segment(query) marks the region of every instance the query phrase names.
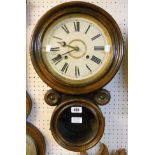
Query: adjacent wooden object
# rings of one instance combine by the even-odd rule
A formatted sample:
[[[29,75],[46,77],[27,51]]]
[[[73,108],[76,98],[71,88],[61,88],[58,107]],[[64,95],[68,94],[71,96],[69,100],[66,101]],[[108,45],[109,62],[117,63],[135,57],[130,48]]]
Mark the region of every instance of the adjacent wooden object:
[[[113,152],[113,155],[127,155],[127,151],[126,153],[125,149],[121,149],[117,150],[114,154]]]
[[[82,151],[84,152],[80,152],[80,155],[88,155],[86,151]]]
[[[100,145],[100,149],[99,150],[95,155],[109,155],[109,152],[107,146],[105,144],[101,143]]]
[[[102,143],[100,143],[100,148],[97,153],[94,154],[97,155],[109,155],[109,153],[108,149],[106,145]],[[86,151],[82,152],[80,152],[80,155],[88,155]]]
[[[56,141],[63,147],[69,150],[75,151],[76,152],[80,152],[88,149],[92,147],[99,142],[99,141],[103,135],[105,124],[105,120],[98,106],[87,100],[78,98],[79,99],[67,99],[57,106],[54,111],[51,119],[50,126],[51,132]],[[81,117],[83,122],[85,119],[86,114],[87,116],[88,122],[86,121],[81,124],[72,125],[71,121],[71,117]],[[90,113],[89,115],[83,110],[82,109],[82,113],[78,114],[71,113],[71,108],[73,107],[81,107]],[[81,134],[77,132],[79,129],[86,133],[82,136],[76,136],[77,134]],[[67,113],[63,112],[67,109]],[[63,131],[61,133],[61,131],[63,127]],[[87,134],[86,130],[87,131],[89,132]],[[59,119],[63,117],[63,119]],[[76,137],[75,139],[72,137]],[[62,122],[61,124],[59,123]],[[70,134],[71,131],[71,136]]]
[[[94,154],[96,155],[109,155],[109,152],[107,146],[105,144],[101,143],[100,146],[100,148],[97,153]],[[125,149],[120,149],[112,153],[112,155],[127,155],[127,151],[126,153]],[[86,151],[82,151],[84,152],[80,152],[80,155],[88,155]]]
[[[39,130],[34,126],[30,123],[27,122],[26,125],[26,134],[30,136],[34,140],[37,150],[37,155],[45,155],[45,147],[46,149],[45,145],[45,141],[43,136]]]
[[[117,72],[119,68],[122,61],[124,51],[123,46],[123,41],[121,32],[118,25],[117,24],[110,14],[109,15],[106,11],[99,7],[90,3],[74,1],[75,2],[72,2],[64,3],[55,7],[51,9],[44,15],[42,17],[38,22],[35,27],[31,40],[30,47],[30,54],[33,65],[36,71],[42,80],[48,85],[54,89],[60,92],[67,94],[73,94],[75,95],[84,94],[95,91],[106,85],[114,76]],[[84,86],[74,86],[60,80],[49,72],[43,61],[41,52],[41,43],[45,33],[50,24],[55,20],[65,15],[70,14],[74,14],[72,13],[77,13],[86,14],[93,17],[102,23],[107,29],[111,37],[113,46],[114,53],[113,62],[111,66],[108,70],[106,74],[100,77],[97,81],[93,81],[90,83]]]
[[[32,101],[28,93],[26,91],[26,119],[28,117],[31,111],[32,107]]]
[[[28,122],[26,122],[26,135],[30,136],[33,140],[35,144],[37,151],[37,155],[45,155],[45,147],[46,149],[45,145],[45,141],[44,138],[42,134],[35,126]],[[26,116],[27,118],[30,113],[32,108],[32,101],[28,93],[26,91]]]

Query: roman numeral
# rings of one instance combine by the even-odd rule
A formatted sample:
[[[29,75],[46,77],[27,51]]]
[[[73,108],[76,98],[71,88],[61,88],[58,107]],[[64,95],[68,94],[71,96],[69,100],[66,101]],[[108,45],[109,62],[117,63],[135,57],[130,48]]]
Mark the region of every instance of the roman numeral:
[[[61,70],[62,72],[66,73],[68,69],[69,65],[68,63],[65,63]]]
[[[93,41],[101,36],[101,34],[98,34],[92,38],[90,39]]]
[[[76,77],[80,76],[80,74],[79,67],[75,66],[75,75]]]
[[[88,65],[86,64],[87,69],[91,72],[92,72],[92,71]]]
[[[59,51],[60,49],[60,47],[53,47],[55,48],[50,48],[50,51]]]
[[[89,30],[91,26],[90,24],[85,32],[86,35],[88,31]]]
[[[75,23],[74,21],[74,25],[75,31],[79,32],[80,30],[80,22],[76,21]]]
[[[101,59],[100,59],[97,57],[93,55],[91,59],[92,61],[98,64],[102,63],[101,62]]]
[[[67,25],[62,25],[64,26],[61,26],[64,31],[68,34],[70,33],[67,27],[65,26]]]
[[[56,64],[62,60],[62,56],[60,54],[58,55],[56,57],[52,59],[53,63],[56,63]],[[56,62],[57,62],[57,63]]]
[[[104,50],[104,46],[94,46],[94,50]]]

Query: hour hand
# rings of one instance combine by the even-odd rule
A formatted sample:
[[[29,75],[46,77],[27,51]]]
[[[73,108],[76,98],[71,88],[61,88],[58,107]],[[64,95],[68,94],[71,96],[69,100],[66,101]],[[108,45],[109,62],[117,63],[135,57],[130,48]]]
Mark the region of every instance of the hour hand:
[[[65,47],[67,45],[66,42],[62,41],[64,42],[57,42],[63,47]]]
[[[74,47],[70,45],[66,44],[66,42],[62,41],[64,42],[57,42],[63,47],[68,47],[74,49],[75,51],[79,51],[79,47]]]

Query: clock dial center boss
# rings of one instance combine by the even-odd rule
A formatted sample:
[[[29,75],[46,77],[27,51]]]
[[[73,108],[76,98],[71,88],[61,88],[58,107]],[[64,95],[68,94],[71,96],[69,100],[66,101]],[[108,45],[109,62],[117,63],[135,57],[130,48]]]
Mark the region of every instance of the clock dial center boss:
[[[86,55],[87,51],[87,47],[84,41],[83,41],[79,39],[75,39],[73,40],[67,44],[67,43],[63,41],[64,42],[57,42],[63,47],[68,47],[68,51],[71,51],[72,49],[75,51],[69,52],[69,56],[71,56],[71,57],[76,59],[81,58]]]

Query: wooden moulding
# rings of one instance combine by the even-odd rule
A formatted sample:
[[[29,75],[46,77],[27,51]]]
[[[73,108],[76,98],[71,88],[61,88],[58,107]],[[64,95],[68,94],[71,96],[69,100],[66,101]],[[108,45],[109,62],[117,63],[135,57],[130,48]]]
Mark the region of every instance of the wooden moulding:
[[[37,155],[45,155],[45,149],[46,149],[45,145],[45,141],[43,136],[41,132],[34,126],[30,123],[27,122],[26,125],[26,134],[30,136],[34,141],[37,149]]]
[[[67,149],[73,151],[77,152],[81,152],[86,150],[92,147],[97,144],[103,135],[104,131],[105,124],[105,120],[102,114],[102,113],[98,107],[98,106],[87,100],[81,99],[71,99],[66,101],[65,101],[58,105],[55,109],[52,115],[51,122],[50,121],[50,126],[51,132],[54,138],[57,142],[58,144]],[[74,144],[66,140],[61,134],[58,129],[57,124],[58,126],[58,121],[60,117],[59,117],[65,109],[73,107],[78,107],[76,106],[80,107],[84,107],[91,111],[92,112],[97,123],[97,130],[95,130],[95,133],[91,134],[91,137],[84,142],[82,141],[78,143]],[[75,141],[77,140],[76,138]]]
[[[76,98],[84,99],[88,100],[94,103],[95,104],[102,106],[108,104],[110,102],[111,96],[109,91],[105,89],[100,89],[94,92],[87,94],[81,94],[80,96],[68,95],[58,92],[52,89],[51,89],[47,91],[44,96],[44,99],[47,104],[51,106],[57,106],[55,105],[62,104],[60,103],[67,99],[78,99]]]
[[[71,94],[75,95],[84,94],[95,91],[104,86],[112,79],[117,72],[121,64],[123,56],[124,51],[123,46],[123,42],[122,35],[119,28],[117,24],[110,14],[109,15],[106,11],[99,7],[95,5],[88,3],[84,2],[80,2],[74,1],[75,2],[70,2],[64,3],[53,8],[43,15],[36,25],[33,32],[30,44],[30,54],[33,65],[36,71],[42,80],[48,85],[52,88],[60,92],[67,94]],[[99,21],[105,26],[109,33],[111,37],[113,46],[114,54],[113,61],[110,68],[108,70],[105,75],[101,76],[101,78],[97,80],[99,81],[94,81],[84,86],[74,86],[57,79],[54,75],[52,75],[44,64],[41,52],[41,46],[44,35],[47,29],[50,25],[52,22],[61,17],[68,14],[72,14],[73,13],[79,13],[88,15],[93,17]]]
[[[32,107],[32,101],[28,93],[26,91],[26,119],[28,117],[31,111]]]
[[[109,152],[107,146],[105,144],[101,143],[100,145],[100,149],[98,151],[95,155],[109,155]]]
[[[93,155],[109,155],[109,153],[108,149],[106,145],[102,143],[100,143],[100,147],[99,150]],[[80,155],[88,155],[86,151],[82,151],[84,152],[80,152]]]
[[[127,153],[125,149],[121,149],[117,150],[117,151],[112,153],[112,155],[127,155]]]
[[[93,155],[109,155],[109,152],[107,146],[105,144],[101,143],[100,145],[100,149]],[[125,149],[119,149],[119,150],[112,152],[111,155],[127,155],[127,153]],[[80,155],[88,155],[86,151],[82,151],[84,152],[80,152]]]

